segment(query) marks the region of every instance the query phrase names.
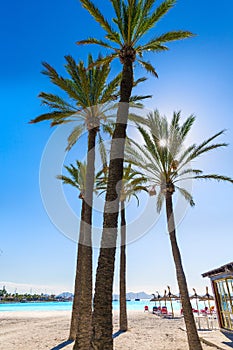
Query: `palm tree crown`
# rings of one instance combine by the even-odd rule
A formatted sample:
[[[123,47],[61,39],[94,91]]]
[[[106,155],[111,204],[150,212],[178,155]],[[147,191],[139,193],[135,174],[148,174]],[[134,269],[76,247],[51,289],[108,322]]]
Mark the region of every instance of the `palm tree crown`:
[[[70,177],[63,175],[59,175],[58,174],[57,179],[62,180],[63,184],[68,184],[78,189],[80,193],[79,196],[80,200],[85,198],[86,178],[86,170],[87,166],[86,162],[81,163],[83,162],[77,160],[76,163],[76,167],[72,164],[69,165],[71,166],[64,166],[68,173],[69,173]]]
[[[160,211],[168,190],[172,195],[176,190],[193,206],[194,204],[193,197],[186,189],[182,187],[182,182],[191,179],[210,179],[228,181],[233,183],[233,180],[229,177],[216,174],[204,174],[202,170],[191,167],[191,162],[203,154],[215,149],[227,146],[227,143],[212,143],[217,137],[223,134],[224,130],[221,131],[204,141],[199,145],[193,144],[188,147],[184,147],[185,140],[196,118],[192,115],[186,119],[186,121],[180,126],[180,112],[174,113],[170,125],[165,117],[161,117],[157,110],[148,115],[147,124],[149,131],[139,125],[139,131],[143,138],[144,145],[140,145],[131,139],[131,146],[127,146],[126,159],[142,169],[146,170],[148,180],[154,190],[158,187],[157,202],[157,210]]]
[[[55,69],[47,63],[42,63],[45,69],[42,73],[48,76],[53,84],[59,87],[62,91],[66,93],[66,99],[55,94],[43,92],[39,94],[43,105],[47,106],[52,110],[33,119],[30,123],[35,123],[47,120],[51,120],[51,126],[71,122],[77,121],[78,125],[73,130],[68,139],[68,144],[67,149],[69,150],[76,142],[85,129],[89,130],[93,128],[99,129],[101,120],[106,121],[108,111],[110,107],[108,103],[112,101],[117,97],[121,77],[120,74],[108,83],[106,82],[110,72],[109,64],[105,64],[100,67],[93,67],[87,71],[82,60],[77,64],[71,56],[65,56],[66,62],[65,68],[70,78],[65,78],[59,75]],[[94,61],[90,53],[87,65],[90,66]]]
[[[136,60],[148,71],[157,77],[157,73],[151,63],[143,59],[143,53],[151,51],[154,52],[158,52],[168,50],[168,48],[165,44],[172,41],[183,39],[193,36],[192,32],[179,30],[177,31],[170,31],[155,37],[145,43],[142,42],[144,35],[150,30],[155,27],[160,20],[175,4],[177,0],[166,0],[160,4],[157,8],[153,8],[156,0],[110,0],[114,10],[115,14],[113,21],[117,28],[115,29],[104,16],[91,0],[81,0],[82,5],[83,5],[106,32],[105,38],[108,39],[104,41],[92,37],[85,40],[78,41],[77,44],[96,44],[111,50],[112,52],[104,58],[100,58],[98,63],[111,62],[114,58],[118,57],[123,65],[127,59],[133,62]]]
[[[144,191],[148,192],[148,188],[145,185],[146,181],[147,183],[147,178],[140,172],[132,168],[132,164],[128,163],[130,164],[125,165],[123,171],[122,185],[120,197],[120,202],[124,202],[127,200],[129,201],[132,196],[136,198],[137,199],[137,203],[139,204],[139,200],[138,195],[139,192]],[[105,165],[104,168],[96,174],[96,191],[100,192],[100,194],[101,194],[106,191],[107,187],[108,177],[108,169]]]

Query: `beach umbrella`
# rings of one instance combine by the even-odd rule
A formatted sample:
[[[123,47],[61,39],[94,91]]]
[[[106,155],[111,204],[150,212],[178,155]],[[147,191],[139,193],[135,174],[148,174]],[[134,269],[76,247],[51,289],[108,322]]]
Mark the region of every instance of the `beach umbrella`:
[[[167,297],[167,292],[168,291],[164,290],[164,296],[160,298],[162,299],[159,300],[164,301],[165,301],[165,307],[166,305],[166,301],[169,300],[168,295]]]
[[[201,296],[197,294],[195,289],[193,287],[194,294],[190,297],[190,301],[191,300],[195,299],[196,301],[196,305],[198,313],[199,316],[198,298],[199,299],[201,299]]]
[[[174,294],[171,293],[170,288],[171,287],[167,286],[168,290],[168,295],[167,293],[168,300],[170,300],[171,307],[172,313],[172,317],[174,317],[174,312],[173,307],[172,300],[179,300],[180,298]]]
[[[161,298],[162,298],[158,291],[156,291],[157,295],[157,298],[154,293],[153,295],[152,293],[153,297],[150,301],[154,301],[156,303],[158,300],[160,308],[161,308]]]
[[[207,285],[206,288],[206,294],[199,299],[202,301],[204,301],[205,304],[205,301],[208,301],[209,308],[210,314],[212,313],[210,304],[211,303],[209,302],[214,300],[214,297],[213,296],[209,294]]]

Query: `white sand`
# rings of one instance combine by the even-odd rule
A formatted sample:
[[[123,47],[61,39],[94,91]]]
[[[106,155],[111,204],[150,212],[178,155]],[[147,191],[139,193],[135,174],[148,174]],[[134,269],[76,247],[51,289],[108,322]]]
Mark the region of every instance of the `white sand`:
[[[0,350],[18,350],[55,349],[61,349],[60,344],[66,342],[69,332],[70,316],[70,312],[66,311],[43,311],[37,312],[0,312]],[[183,319],[163,319],[149,313],[141,311],[131,311],[128,313],[129,325],[129,331],[116,337],[114,341],[114,350],[157,350],[188,350],[186,334],[181,328],[185,329]],[[201,336],[205,337],[204,333],[208,334],[209,341],[211,341],[211,333],[215,337],[215,341],[221,342],[221,336],[219,331],[210,331],[206,332],[202,332]],[[118,313],[114,311],[114,332],[118,331]],[[64,344],[63,350],[72,350],[73,344]],[[211,346],[203,345],[203,350],[212,350],[217,348]],[[223,346],[222,349],[230,349]]]

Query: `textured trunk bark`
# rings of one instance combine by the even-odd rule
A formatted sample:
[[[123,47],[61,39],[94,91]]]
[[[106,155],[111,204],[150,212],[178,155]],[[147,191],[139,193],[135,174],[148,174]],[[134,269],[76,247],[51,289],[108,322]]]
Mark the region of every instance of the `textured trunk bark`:
[[[79,313],[78,315],[79,310],[78,305],[78,301],[81,291],[81,266],[83,257],[82,256],[82,245],[81,243],[84,239],[83,235],[84,235],[83,229],[84,213],[85,208],[84,204],[84,200],[82,200],[81,218],[80,225],[80,229],[78,246],[77,257],[76,274],[75,279],[74,296],[72,309],[71,322],[70,329],[69,340],[74,340],[76,339],[78,323]]]
[[[84,235],[82,235],[83,240],[78,241],[81,246],[82,244],[81,253],[82,251],[81,274],[81,284],[79,296],[77,302],[78,314],[76,331],[77,331],[76,339],[73,350],[90,350],[91,330],[92,306],[92,240],[91,236],[92,230],[92,214],[93,194],[95,171],[95,145],[97,129],[94,128],[89,130],[88,137],[88,152],[87,159],[86,182],[84,201],[84,214],[83,225]]]
[[[123,172],[124,150],[128,117],[129,99],[130,99],[133,83],[133,69],[131,60],[126,60],[123,66],[122,78],[120,91],[121,97],[120,103],[118,108],[116,124],[112,139],[110,157],[109,172],[104,213],[104,219],[103,230],[100,253],[98,263],[96,278],[94,302],[94,309],[92,321],[93,330],[92,337],[91,349],[96,350],[113,350],[112,327],[112,290],[113,284],[117,230],[119,207],[119,200],[118,195],[121,189],[121,183]]]
[[[120,331],[127,331],[128,326],[127,321],[126,297],[126,228],[125,209],[125,205],[124,201],[121,201],[121,238],[120,259],[120,327]]]
[[[168,229],[171,243],[172,250],[176,271],[177,278],[181,299],[184,317],[187,333],[189,348],[191,350],[202,350],[200,339],[199,339],[192,310],[192,308],[189,296],[186,279],[182,264],[181,256],[176,238],[175,222],[174,218],[172,198],[172,193],[167,191],[166,196],[166,208]]]

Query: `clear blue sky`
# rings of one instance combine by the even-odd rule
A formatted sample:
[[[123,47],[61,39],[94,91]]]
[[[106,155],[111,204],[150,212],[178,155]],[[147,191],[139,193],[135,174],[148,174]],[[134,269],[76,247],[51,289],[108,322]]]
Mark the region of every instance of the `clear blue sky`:
[[[41,62],[46,61],[55,67],[59,72],[63,73],[64,55],[71,54],[77,59],[85,59],[88,52],[98,53],[99,49],[95,47],[78,47],[75,42],[93,35],[102,38],[102,31],[85,10],[81,8],[78,0],[71,0],[60,2],[54,0],[34,2],[26,0],[22,2],[6,2],[2,5],[0,73],[1,79],[0,89],[1,97],[1,201],[0,280],[33,285],[51,286],[51,292],[57,286],[72,291],[76,253],[76,244],[65,237],[54,227],[46,213],[41,200],[39,184],[39,169],[42,153],[53,130],[49,126],[46,122],[31,126],[28,121],[44,111],[37,96],[40,91],[54,91],[47,78],[41,74]],[[232,117],[233,45],[232,26],[233,4],[230,0],[216,1],[203,1],[179,0],[177,4],[161,22],[153,33],[161,33],[168,30],[182,29],[189,30],[197,34],[195,38],[168,45],[171,51],[148,56],[159,74],[159,79],[149,78],[143,87],[143,93],[153,94],[153,99],[146,104],[151,108],[156,108],[168,116],[175,110],[182,110],[184,116],[194,113],[197,117],[191,141],[199,141],[224,128],[228,130],[221,140],[230,144],[228,149],[213,153],[211,157],[205,158],[198,165],[207,171],[222,173],[233,177],[233,121]],[[199,182],[194,185],[193,193],[196,204],[195,208],[189,209],[183,221],[178,227],[179,242],[188,279],[189,288],[197,287],[200,294],[208,281],[202,279],[201,273],[226,263],[232,260],[232,228],[233,224],[232,205],[233,187],[229,184]],[[163,215],[156,226],[141,239],[128,246],[128,291],[136,291],[143,290],[148,292],[161,291],[168,284],[177,292],[174,268]],[[107,0],[94,2],[101,7],[107,16],[112,16]],[[121,68],[117,62],[113,67],[113,75]],[[136,68],[136,76],[142,75],[142,71]],[[97,249],[94,254],[96,263]],[[114,289],[117,291],[117,282]]]

